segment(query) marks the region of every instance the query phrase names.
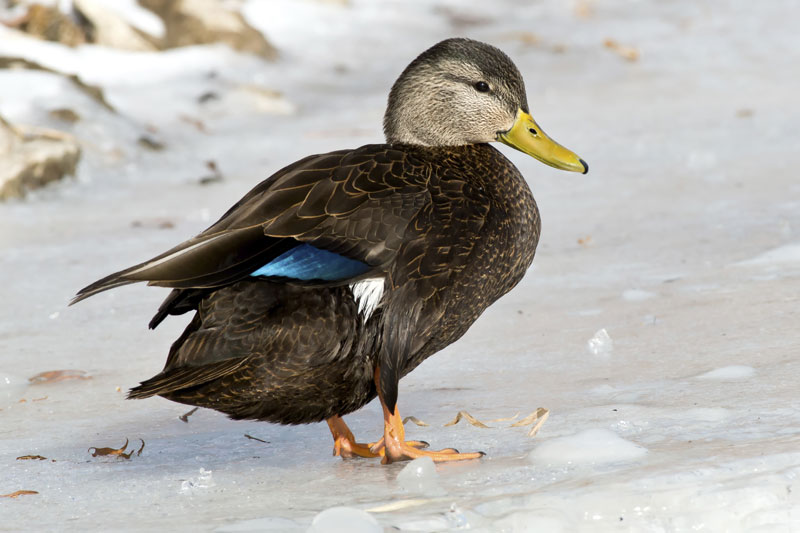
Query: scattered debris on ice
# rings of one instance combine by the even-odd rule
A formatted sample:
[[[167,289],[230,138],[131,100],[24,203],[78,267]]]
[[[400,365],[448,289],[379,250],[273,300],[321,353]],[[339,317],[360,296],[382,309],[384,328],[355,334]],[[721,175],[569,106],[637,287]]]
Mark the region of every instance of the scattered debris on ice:
[[[595,355],[609,355],[613,350],[613,341],[605,328],[602,328],[596,332],[594,336],[587,342],[587,347],[590,352]]]
[[[421,457],[411,461],[401,470],[396,479],[399,486],[405,491],[409,493],[429,495],[443,495],[444,491],[440,486],[438,482],[438,474],[433,460],[429,457]]]
[[[647,454],[647,449],[620,437],[609,429],[587,429],[573,435],[550,439],[539,444],[528,456],[531,461],[540,464],[556,465],[561,464],[589,464],[608,463],[634,460],[642,457]]]
[[[311,524],[308,533],[383,533],[384,530],[373,516],[366,512],[358,509],[343,506],[341,507],[333,507],[325,510],[316,515]]]
[[[708,380],[714,380],[725,381],[746,379],[752,377],[755,373],[755,368],[745,365],[732,365],[730,366],[721,367],[696,376],[697,379]]]

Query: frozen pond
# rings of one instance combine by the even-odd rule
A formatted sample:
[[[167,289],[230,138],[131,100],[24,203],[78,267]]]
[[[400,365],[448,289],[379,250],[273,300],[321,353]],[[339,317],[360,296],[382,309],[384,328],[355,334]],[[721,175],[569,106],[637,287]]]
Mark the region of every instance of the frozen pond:
[[[3,277],[0,341],[0,495],[26,489],[39,493],[0,499],[0,530],[306,531],[320,512],[339,506],[318,519],[313,531],[329,531],[339,520],[365,531],[800,531],[800,206],[799,7],[793,2],[608,1],[395,2],[247,1],[242,11],[282,52],[272,64],[218,45],[136,54],[90,46],[75,48],[14,37],[0,26],[0,55],[19,55],[72,73],[102,87],[118,114],[109,113],[57,75],[0,69],[0,114],[13,123],[60,127],[47,111],[68,106],[85,118],[70,127],[85,150],[77,177],[0,206],[0,271]],[[181,421],[187,407],[161,399],[125,401],[124,391],[158,372],[187,317],[171,318],[152,333],[146,325],[167,290],[130,285],[65,308],[77,289],[111,272],[151,257],[203,229],[263,177],[304,155],[379,141],[386,94],[395,77],[415,55],[443,37],[465,35],[495,44],[512,56],[525,77],[533,115],[549,134],[587,159],[592,171],[586,176],[562,173],[502,147],[528,178],[542,212],[543,235],[533,267],[521,285],[487,311],[462,340],[427,361],[400,383],[400,412],[430,424],[406,426],[411,438],[488,454],[482,460],[434,467],[333,458],[331,437],[325,424],[293,427],[230,420],[204,409]],[[380,407],[374,403],[346,418],[358,438],[373,441],[382,430]],[[542,406],[551,414],[535,438],[503,417],[526,416]],[[132,457],[93,457],[88,448],[120,446],[129,438]],[[28,377],[54,370],[74,370],[65,379],[29,385]],[[463,409],[491,427],[447,424]],[[136,143],[145,132],[166,145],[154,152]],[[211,172],[206,161],[214,161],[223,179],[200,184]]]

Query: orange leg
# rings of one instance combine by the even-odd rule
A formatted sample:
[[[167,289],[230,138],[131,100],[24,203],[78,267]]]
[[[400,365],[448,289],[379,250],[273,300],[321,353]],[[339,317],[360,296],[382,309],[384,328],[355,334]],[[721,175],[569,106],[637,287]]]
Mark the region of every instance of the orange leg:
[[[326,420],[328,424],[334,440],[334,446],[333,455],[345,458],[363,457],[367,458],[384,457],[384,437],[376,442],[367,444],[358,443],[353,434],[342,418],[338,416],[333,416]],[[428,446],[428,443],[423,441],[409,441],[405,444],[418,448],[424,448]]]
[[[386,464],[403,460],[410,460],[422,457],[429,457],[437,462],[477,459],[486,454],[482,452],[460,453],[456,449],[449,448],[437,451],[428,451],[419,449],[415,442],[405,440],[404,427],[396,405],[393,412],[390,412],[384,401],[383,395],[380,391],[379,369],[375,371],[375,380],[384,415],[384,432],[382,456],[382,463]]]
[[[382,442],[373,452],[371,444],[364,444],[356,442],[354,435],[341,417],[336,416],[326,419],[334,440],[334,448],[333,455],[344,458],[361,457],[372,458],[383,456],[383,447]]]

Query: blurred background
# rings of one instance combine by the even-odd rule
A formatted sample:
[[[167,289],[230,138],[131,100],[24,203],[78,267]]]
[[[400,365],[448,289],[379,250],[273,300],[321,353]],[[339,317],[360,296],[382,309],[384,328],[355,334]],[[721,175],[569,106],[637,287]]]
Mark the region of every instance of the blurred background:
[[[0,529],[106,529],[129,522],[133,529],[305,531],[322,510],[343,505],[360,510],[351,525],[405,531],[785,531],[800,530],[796,480],[800,472],[798,327],[800,295],[800,55],[800,6],[795,0],[698,2],[690,0],[410,0],[83,0],[40,2],[0,0],[0,461],[0,495],[34,491],[0,502]],[[187,317],[171,319],[152,333],[145,326],[167,291],[136,286],[106,292],[67,310],[66,304],[78,289],[111,272],[152,257],[204,229],[260,180],[305,155],[383,141],[381,122],[390,85],[417,53],[453,35],[475,38],[498,46],[514,60],[525,78],[532,114],[547,133],[589,162],[588,176],[561,173],[502,147],[528,180],[542,212],[543,233],[534,265],[521,285],[487,311],[462,340],[426,362],[400,384],[406,412],[431,425],[408,428],[412,437],[489,453],[481,462],[437,468],[421,486],[397,478],[402,466],[332,459],[325,426],[287,427],[232,421],[207,410],[181,421],[185,408],[161,399],[127,403],[124,391],[158,371]],[[357,436],[371,440],[380,432],[380,409],[371,405],[347,418]],[[543,405],[552,415],[535,438],[499,419],[522,417]],[[93,458],[86,448],[122,445],[148,442],[140,457]],[[491,426],[444,425],[463,409]],[[33,454],[48,461],[18,460]]]

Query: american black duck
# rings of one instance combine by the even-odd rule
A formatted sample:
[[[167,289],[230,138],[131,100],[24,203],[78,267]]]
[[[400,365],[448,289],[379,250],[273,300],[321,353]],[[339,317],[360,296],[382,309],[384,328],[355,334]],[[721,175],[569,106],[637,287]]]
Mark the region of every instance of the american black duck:
[[[398,381],[424,360],[462,336],[483,311],[520,281],[533,259],[540,231],[539,212],[527,183],[512,163],[488,143],[501,141],[555,168],[585,173],[589,168],[578,156],[548,138],[530,115],[522,78],[512,61],[496,47],[468,39],[447,39],[426,50],[407,67],[392,87],[384,120],[386,143],[309,156],[284,168],[255,187],[208,229],[157,257],[104,278],[79,291],[73,303],[113,287],[141,281],[173,289],[150,322],[152,329],[168,316],[194,312],[193,319],[171,348],[163,371],[129,391],[129,398],[160,396],[177,402],[220,410],[235,419],[257,419],[289,425],[327,420],[334,439],[334,454],[345,456],[383,457],[384,462],[428,456],[437,461],[472,459],[483,454],[422,450],[423,443],[406,441],[397,405]],[[379,396],[384,412],[384,437],[370,445],[358,443],[341,417]]]

